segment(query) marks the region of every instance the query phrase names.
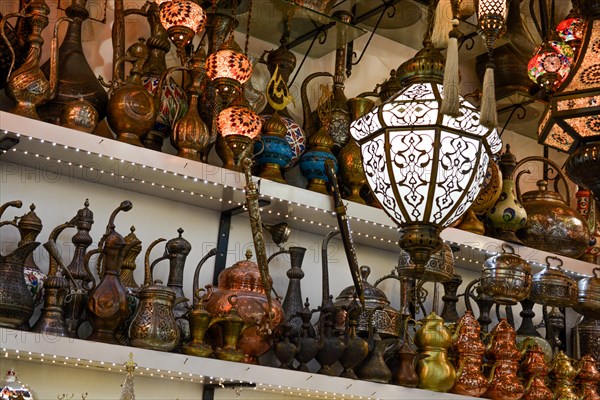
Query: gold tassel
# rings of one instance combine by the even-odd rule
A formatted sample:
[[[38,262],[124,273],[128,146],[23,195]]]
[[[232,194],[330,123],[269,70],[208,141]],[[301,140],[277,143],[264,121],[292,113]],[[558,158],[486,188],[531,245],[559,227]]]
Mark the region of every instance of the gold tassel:
[[[461,0],[459,4],[458,10],[458,14],[459,18],[463,19],[467,19],[475,13],[475,1],[473,0]]]
[[[494,64],[490,61],[487,65],[483,83],[482,96],[480,115],[480,123],[481,125],[491,129],[496,128],[498,124],[497,119],[497,114],[495,97],[494,70]]]
[[[454,20],[453,23],[454,27],[450,33],[450,37],[448,43],[447,55],[444,72],[443,89],[443,99],[440,110],[443,114],[454,117],[458,117],[460,114],[459,110],[460,106],[459,94],[460,90],[459,63],[458,38],[461,35],[457,28],[458,20]]]
[[[452,28],[453,14],[452,9],[451,0],[439,0],[436,8],[434,24],[431,36],[431,41],[434,47],[442,50],[448,46],[448,35]]]

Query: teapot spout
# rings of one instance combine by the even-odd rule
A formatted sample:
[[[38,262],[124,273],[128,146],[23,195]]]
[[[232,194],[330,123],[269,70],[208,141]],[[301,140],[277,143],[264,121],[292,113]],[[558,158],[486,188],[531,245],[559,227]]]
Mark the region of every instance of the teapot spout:
[[[9,262],[19,264],[23,264],[30,253],[31,253],[41,244],[38,242],[31,242],[18,247],[14,251],[9,254],[5,256],[0,256],[0,263]]]

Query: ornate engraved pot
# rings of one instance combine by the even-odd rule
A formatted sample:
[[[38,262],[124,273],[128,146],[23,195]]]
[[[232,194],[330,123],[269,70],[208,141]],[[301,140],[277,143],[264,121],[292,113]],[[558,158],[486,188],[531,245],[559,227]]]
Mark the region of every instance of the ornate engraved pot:
[[[390,306],[390,302],[384,292],[367,281],[369,275],[371,271],[370,267],[362,265],[360,269],[365,301],[365,306],[358,315],[356,330],[360,333],[366,334],[369,330],[369,315],[371,314],[372,323],[376,331],[383,337],[399,337],[403,330],[401,316],[394,308]],[[347,310],[356,295],[354,284],[341,291],[334,304],[338,310],[335,317],[335,327],[337,331],[344,332],[346,328]]]
[[[577,312],[595,319],[600,319],[600,279],[598,276],[598,272],[600,272],[600,268],[593,268],[593,277],[586,277],[578,281],[578,299],[577,304],[572,308]]]
[[[529,296],[532,279],[530,265],[518,255],[514,253],[514,248],[508,244],[504,243],[502,247],[503,252],[489,258],[485,261],[480,283],[482,290],[489,296],[494,299],[495,303],[505,305],[513,305]]]
[[[150,244],[145,254],[145,275],[144,284],[138,293],[139,303],[135,314],[129,327],[129,341],[132,346],[162,351],[172,351],[177,347],[180,337],[180,331],[173,312],[174,305],[187,299],[183,298],[177,298],[174,290],[162,284],[161,280],[153,281],[153,267],[161,261],[170,258],[168,253],[156,260],[150,265],[149,259],[150,253],[155,246],[166,239],[159,239]]]
[[[419,273],[419,269],[411,259],[409,254],[405,250],[401,249],[397,268],[396,269],[400,276],[415,277],[420,275],[420,279],[424,281],[443,282],[450,281],[454,276],[454,261],[453,252],[450,246],[444,243],[439,251],[434,252],[430,257],[421,276]]]
[[[568,205],[557,191],[550,191],[546,180],[537,181],[538,190],[529,191],[521,195],[519,185],[519,179],[523,173],[529,173],[528,169],[517,173],[516,184],[517,196],[527,212],[527,220],[524,226],[517,232],[517,236],[529,247],[573,258],[577,258],[585,253],[589,245],[590,235],[587,223],[579,213]],[[565,182],[567,200],[571,198],[567,182],[558,165],[550,160],[541,157],[533,156],[525,158],[517,163],[517,168],[530,161],[542,161],[549,164]]]
[[[577,283],[566,275],[561,267],[563,263],[561,259],[549,255],[546,259],[547,265],[543,270],[532,277],[532,286],[529,299],[537,303],[554,307],[572,307],[577,304],[578,294],[578,290]],[[559,260],[559,264],[555,267],[550,266],[549,259]]]
[[[255,358],[267,352],[271,346],[271,337],[261,328],[268,323],[267,304],[268,304],[257,263],[250,261],[253,253],[248,249],[246,253],[246,260],[240,261],[221,272],[218,278],[218,285],[206,304],[206,310],[213,315],[225,315],[232,306],[228,299],[231,294],[237,295],[237,310],[246,323],[253,325],[242,332],[238,344],[238,348],[251,358]],[[281,324],[285,318],[280,302],[273,298],[271,313],[271,327],[273,328]]]

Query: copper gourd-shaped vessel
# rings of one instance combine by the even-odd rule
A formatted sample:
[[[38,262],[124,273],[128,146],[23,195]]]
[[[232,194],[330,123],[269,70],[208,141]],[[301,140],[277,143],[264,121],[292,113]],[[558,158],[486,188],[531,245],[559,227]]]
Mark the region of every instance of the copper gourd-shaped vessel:
[[[146,251],[145,258],[145,273],[144,284],[137,293],[139,300],[136,312],[129,327],[129,341],[132,346],[161,351],[173,351],[179,343],[180,333],[173,311],[175,305],[188,299],[183,298],[177,298],[174,290],[162,284],[160,280],[153,280],[154,267],[161,261],[171,257],[167,252],[150,264],[150,253],[157,244],[166,241],[161,238],[152,242]]]
[[[0,255],[0,327],[14,328],[18,328],[29,320],[33,314],[34,306],[34,301],[25,283],[24,270],[24,264],[27,257],[39,246],[39,242],[31,242],[20,246],[7,255]],[[23,205],[21,201],[13,201],[3,204],[0,208],[0,216],[10,206],[19,208]],[[15,221],[4,221],[0,223],[0,227],[7,225],[16,225]]]
[[[16,103],[10,111],[15,114],[35,119],[40,119],[36,108],[53,98],[56,94],[58,61],[58,40],[56,28],[52,43],[50,70],[50,81],[46,78],[40,67],[40,60],[43,42],[42,32],[49,24],[50,9],[44,0],[32,0],[21,12],[8,14],[3,17],[0,23],[0,33],[5,31],[6,22],[13,17],[27,19],[29,29],[27,38],[28,52],[26,59],[20,67],[13,71],[15,62],[14,57],[8,74],[6,93]],[[4,33],[1,35],[14,56],[14,49]],[[57,23],[65,19],[61,17]]]
[[[99,267],[99,274],[100,281],[89,293],[86,305],[86,315],[92,326],[92,333],[88,339],[103,342],[116,344],[115,330],[125,321],[129,311],[127,296],[127,291],[119,279],[119,274],[124,254],[128,252],[131,247],[137,245],[139,240],[126,244],[122,236],[115,230],[114,219],[120,211],[129,211],[133,206],[131,202],[127,200],[121,203],[111,214],[107,227],[106,232],[100,240],[98,249],[89,251],[85,256],[84,263],[88,271],[90,258],[95,254],[99,254],[97,262]]]
[[[533,344],[527,347],[525,351],[525,356],[520,366],[524,376],[527,380],[523,400],[550,400],[554,397],[552,391],[546,386],[545,381],[546,377],[548,374],[548,367],[545,362],[545,353],[539,345],[532,341]]]
[[[293,369],[293,365],[294,358],[300,348],[295,343],[290,340],[292,333],[292,325],[286,322],[281,325],[278,329],[280,338],[276,342],[274,346],[274,353],[280,364],[278,368],[287,369]]]
[[[452,345],[452,337],[451,333],[444,323],[442,319],[433,312],[419,322],[422,325],[416,333],[414,339],[420,353],[429,356],[418,361],[417,366],[417,372],[419,376],[419,388],[441,392],[447,392],[453,387],[455,380],[456,372],[448,357],[448,350]]]
[[[521,354],[516,346],[516,332],[506,319],[501,319],[499,323],[491,330],[491,341],[487,351],[487,358],[494,361],[490,373],[488,389],[484,395],[484,397],[496,400],[518,400],[524,395],[524,387],[520,382],[517,375]]]
[[[231,294],[237,295],[237,309],[240,315],[247,324],[252,325],[242,333],[237,347],[242,350],[247,357],[247,361],[256,362],[256,358],[269,350],[271,346],[270,336],[264,330],[264,326],[269,323],[269,312],[271,316],[270,326],[276,326],[282,323],[284,319],[282,306],[276,299],[272,299],[272,307],[269,311],[268,303],[258,266],[250,260],[252,256],[252,252],[249,248],[246,252],[246,259],[238,262],[220,273],[218,279],[218,286],[206,304],[206,310],[213,315],[225,315],[232,306],[228,299]],[[269,276],[269,284],[273,283]]]
[[[600,395],[598,392],[598,382],[600,382],[600,373],[596,367],[596,360],[590,355],[586,353],[578,362],[578,367],[579,371],[575,379],[579,387],[579,393],[581,399],[590,400],[600,400]]]
[[[554,181],[555,191],[548,190],[548,181],[542,179],[537,182],[538,190],[529,191],[521,195],[519,181],[522,174],[530,173],[528,169],[517,173],[516,182],[516,190],[517,196],[527,213],[527,220],[525,225],[517,232],[517,236],[528,246],[537,249],[550,252],[569,257],[577,258],[584,254],[589,244],[590,234],[587,223],[579,213],[568,205],[557,190],[558,180]],[[566,199],[571,199],[568,183],[559,166],[551,160],[536,156],[531,156],[518,161],[516,169],[532,161],[540,161],[550,166],[563,181],[566,192]]]
[[[458,321],[456,331],[453,336],[453,348],[454,352],[457,356],[457,361],[454,366],[457,366],[456,380],[451,391],[454,393],[476,397],[482,396],[487,389],[488,383],[487,379],[482,372],[483,356],[485,352],[485,347],[480,337],[481,329],[479,324],[472,313],[468,310]]]
[[[156,117],[157,107],[156,103],[162,92],[160,82],[157,92],[154,97],[148,93],[141,80],[143,72],[143,66],[149,57],[149,49],[141,38],[137,43],[130,46],[125,55],[117,60],[113,68],[113,75],[114,79],[107,108],[107,121],[109,126],[117,135],[117,140],[137,146],[143,146],[140,139],[153,128]],[[119,79],[117,71],[124,62],[131,62],[132,66],[129,77],[126,81]]]

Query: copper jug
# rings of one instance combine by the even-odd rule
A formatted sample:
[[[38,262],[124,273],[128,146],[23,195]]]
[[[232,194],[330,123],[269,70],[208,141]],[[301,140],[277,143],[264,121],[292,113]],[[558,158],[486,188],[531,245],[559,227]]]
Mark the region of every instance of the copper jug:
[[[425,318],[419,321],[422,325],[415,335],[414,340],[421,354],[429,355],[427,357],[419,360],[417,364],[417,372],[419,376],[419,388],[441,392],[446,392],[452,388],[455,382],[456,372],[449,359],[448,354],[448,350],[452,344],[452,337],[451,333],[444,323],[443,319],[432,312]]]
[[[268,311],[267,300],[257,264],[251,261],[252,252],[249,248],[246,252],[246,259],[237,263],[221,272],[218,278],[218,285],[213,294],[206,304],[207,311],[213,315],[223,315],[232,307],[228,299],[232,293],[237,295],[237,309],[245,322],[252,325],[240,335],[238,346],[246,355],[249,362],[257,362],[257,357],[268,351],[271,346],[271,337],[263,328],[269,323],[268,313],[271,312],[271,326],[277,326],[283,322],[284,318],[282,306],[276,299],[272,299],[272,308]]]
[[[143,66],[149,57],[150,53],[147,45],[141,40],[129,47],[125,56],[119,58],[115,63],[113,69],[114,80],[107,107],[107,121],[112,131],[116,133],[119,141],[142,147],[141,138],[153,128],[155,122],[157,109],[156,103],[162,94],[162,81],[158,87],[158,91],[155,97],[148,93],[141,80],[144,71]],[[129,77],[126,81],[120,79],[117,72],[124,62],[129,62],[133,64]]]
[[[100,240],[98,249],[89,251],[85,256],[84,265],[89,272],[89,260],[94,254],[99,254],[98,261],[100,282],[89,291],[86,307],[87,317],[92,326],[92,333],[88,339],[103,342],[117,344],[115,333],[116,329],[126,320],[129,310],[127,296],[127,291],[119,279],[119,274],[123,256],[132,247],[139,244],[139,240],[126,244],[122,236],[115,230],[114,219],[120,211],[129,211],[133,206],[131,202],[127,200],[121,203],[112,213],[109,219],[106,232]]]
[[[518,360],[497,360],[492,367],[488,389],[483,397],[495,400],[518,400],[522,398],[524,393],[524,388],[517,376],[518,364]]]
[[[175,304],[188,300],[184,298],[177,298],[174,290],[162,284],[160,280],[153,281],[153,275],[154,267],[161,261],[171,257],[167,252],[150,264],[149,257],[152,250],[158,243],[166,241],[161,238],[151,243],[145,254],[145,273],[144,284],[137,294],[139,302],[136,312],[129,327],[129,341],[132,346],[161,351],[172,351],[177,347],[180,337],[180,332],[173,311]]]
[[[523,399],[526,400],[551,400],[553,397],[553,393],[548,388],[545,383],[545,379],[548,373],[548,367],[545,362],[545,354],[541,347],[532,340],[533,344],[528,346],[525,353],[525,358],[522,362],[520,367],[525,377],[528,378]]]
[[[481,329],[479,324],[472,313],[468,310],[459,320],[456,330],[453,336],[453,348],[458,360],[456,364],[457,368],[456,380],[451,392],[459,394],[478,397],[484,394],[487,389],[488,381],[482,372],[483,356],[485,352],[485,347],[480,337]]]
[[[357,333],[358,318],[362,309],[355,297],[347,308],[347,326],[345,332],[344,339],[345,349],[339,361],[344,368],[344,370],[340,376],[351,379],[359,379],[354,371],[354,368],[362,363],[368,355],[369,351],[369,345],[368,341],[359,336]]]
[[[528,246],[537,249],[550,252],[569,257],[577,258],[584,254],[589,245],[590,233],[587,223],[579,213],[568,205],[556,189],[559,181],[555,181],[555,191],[548,190],[548,181],[542,179],[537,182],[538,190],[530,191],[520,195],[519,178],[524,173],[529,173],[528,169],[518,173],[515,180],[517,197],[527,212],[527,220],[524,226],[517,232],[517,236]],[[571,200],[568,183],[559,166],[551,160],[536,156],[525,158],[518,162],[516,168],[532,161],[541,161],[545,164],[549,164],[565,183],[566,193],[566,199]]]
[[[392,372],[392,383],[407,387],[414,388],[418,386],[419,381],[419,377],[416,371],[416,364],[422,359],[429,356],[426,354],[417,354],[406,340],[398,349],[396,352],[398,359],[398,366]]]
[[[24,263],[28,256],[39,246],[39,242],[30,242],[20,246],[7,255],[0,255],[0,327],[14,328],[18,328],[29,320],[33,314],[34,306],[34,301],[25,282],[24,269]],[[22,201],[14,201],[3,204],[0,208],[0,217],[7,208],[11,206],[20,208],[22,205]],[[0,226],[9,225],[16,226],[15,221],[2,221]]]

